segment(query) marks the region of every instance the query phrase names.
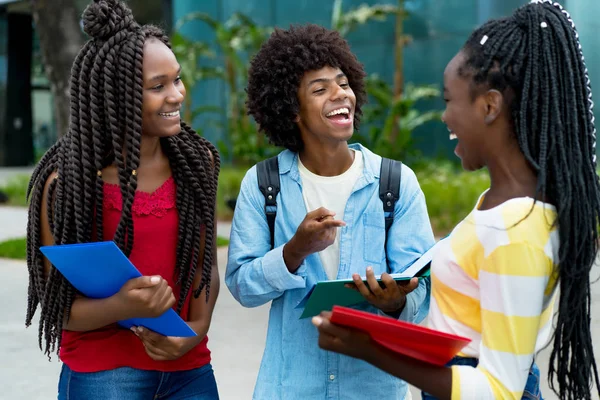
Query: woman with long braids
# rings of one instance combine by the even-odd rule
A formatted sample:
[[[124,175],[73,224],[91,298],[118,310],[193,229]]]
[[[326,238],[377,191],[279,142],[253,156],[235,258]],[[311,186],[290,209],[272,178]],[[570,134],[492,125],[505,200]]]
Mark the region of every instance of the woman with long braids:
[[[34,171],[29,188],[30,203],[27,258],[30,278],[26,324],[31,324],[36,308],[40,307],[39,346],[49,356],[57,350],[63,363],[59,386],[59,399],[217,399],[218,395],[207,345],[207,334],[219,289],[219,278],[216,264],[214,215],[220,159],[216,148],[180,120],[180,109],[186,92],[180,77],[180,68],[164,33],[156,27],[137,25],[125,4],[117,0],[94,0],[83,13],[84,30],[91,38],[80,51],[73,65],[70,84],[71,110],[69,131],[45,154]],[[144,276],[127,282],[117,294],[105,299],[91,299],[80,295],[41,254],[39,246],[92,242],[113,239]],[[198,336],[191,338],[165,337],[140,326],[129,330],[117,327],[116,322],[123,319],[158,316],[173,306]]]
[[[538,371],[534,363],[535,354],[549,342],[554,331],[549,373],[550,386],[562,400],[592,399],[591,383],[600,388],[590,329],[590,271],[597,255],[600,194],[595,158],[595,133],[590,82],[575,27],[568,13],[557,3],[535,1],[518,9],[509,17],[488,22],[474,32],[446,68],[444,78],[446,109],[442,119],[459,142],[455,150],[466,170],[488,169],[492,185],[480,198],[474,209],[454,230],[434,258],[431,269],[432,285],[429,324],[434,329],[467,337],[473,341],[446,367],[437,367],[393,354],[374,343],[366,334],[332,324],[328,312],[313,319],[320,332],[319,343],[323,348],[363,359],[423,390],[425,399],[541,399],[537,384]],[[555,301],[558,313],[555,325],[552,320]]]

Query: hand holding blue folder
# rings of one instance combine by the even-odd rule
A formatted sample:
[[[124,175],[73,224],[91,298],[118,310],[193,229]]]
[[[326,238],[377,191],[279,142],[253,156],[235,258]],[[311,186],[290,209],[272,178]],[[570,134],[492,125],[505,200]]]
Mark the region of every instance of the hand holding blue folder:
[[[48,246],[40,247],[41,251],[46,257],[79,292],[90,298],[107,298],[117,293],[128,280],[143,276],[116,245],[114,242],[96,242],[91,243]],[[165,336],[190,337],[197,335],[173,309],[169,309],[159,317],[153,318],[134,318],[118,322],[122,327],[142,326]]]

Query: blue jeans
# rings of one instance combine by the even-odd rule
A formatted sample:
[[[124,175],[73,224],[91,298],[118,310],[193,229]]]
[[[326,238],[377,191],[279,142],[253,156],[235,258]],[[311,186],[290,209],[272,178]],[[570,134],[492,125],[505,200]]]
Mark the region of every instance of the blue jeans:
[[[105,371],[90,373],[78,373],[63,364],[58,387],[58,400],[148,400],[157,399],[180,400],[186,399],[215,400],[219,399],[216,382],[214,376],[212,366],[208,364],[194,370],[171,372],[148,371],[125,367]]]
[[[540,372],[538,367],[534,361],[531,367],[524,391],[522,396],[522,400],[543,400],[539,385],[540,377]],[[478,360],[474,358],[468,358],[456,356],[445,366],[449,367],[455,365],[465,365],[475,367],[478,365]],[[435,400],[436,398],[427,393],[423,392],[421,394],[423,400]]]

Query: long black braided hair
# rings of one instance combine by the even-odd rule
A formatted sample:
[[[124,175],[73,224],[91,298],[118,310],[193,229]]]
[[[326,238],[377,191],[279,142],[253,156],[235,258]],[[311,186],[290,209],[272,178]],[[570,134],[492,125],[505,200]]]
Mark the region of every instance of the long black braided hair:
[[[136,23],[129,8],[119,0],[94,0],[83,13],[84,30],[91,38],[80,51],[73,64],[70,83],[70,129],[46,152],[33,172],[28,191],[30,201],[27,234],[27,258],[29,281],[26,326],[30,325],[39,304],[41,311],[39,329],[39,346],[45,340],[44,353],[48,355],[59,349],[64,318],[69,316],[76,292],[70,283],[54,268],[44,278],[44,258],[40,251],[41,241],[40,223],[44,185],[53,173],[58,175],[48,186],[47,204],[50,227],[55,244],[84,243],[103,239],[103,184],[100,171],[114,163],[118,168],[123,205],[121,217],[113,241],[129,256],[134,244],[132,205],[137,186],[136,171],[139,165],[142,128],[142,67],[144,42],[149,39],[157,39],[170,46],[164,31],[154,26],[141,26]],[[176,274],[181,290],[176,310],[180,312],[194,280],[197,268],[201,262],[201,283],[194,293],[197,298],[204,288],[208,299],[213,259],[214,227],[213,223],[220,158],[215,147],[182,122],[179,135],[160,139],[161,146],[168,158],[176,185],[176,203],[179,219]],[[205,228],[205,251],[201,261],[200,235],[203,224]]]
[[[519,8],[509,17],[488,22],[472,34],[463,48],[466,60],[459,73],[472,79],[473,90],[496,89],[513,99],[511,104],[512,122],[521,151],[537,174],[536,198],[546,198],[556,206],[558,214],[559,249],[558,274],[560,281],[560,294],[556,329],[554,334],[549,373],[550,386],[563,399],[591,399],[590,385],[593,381],[600,388],[590,329],[590,272],[596,257],[598,248],[598,224],[600,220],[600,188],[596,169],[594,117],[590,83],[576,29],[569,15],[559,4],[548,1],[535,1]]]

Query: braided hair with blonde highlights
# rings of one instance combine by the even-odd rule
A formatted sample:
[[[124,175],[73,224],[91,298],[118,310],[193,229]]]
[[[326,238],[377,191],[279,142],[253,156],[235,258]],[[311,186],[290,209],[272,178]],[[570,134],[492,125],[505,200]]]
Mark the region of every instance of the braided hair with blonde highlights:
[[[520,148],[526,159],[537,175],[536,199],[547,199],[557,207],[559,242],[557,269],[560,288],[557,317],[549,368],[549,378],[551,386],[561,399],[591,399],[591,383],[595,382],[600,391],[597,365],[594,357],[590,325],[590,273],[598,252],[598,224],[600,220],[600,188],[596,167],[596,141],[590,81],[575,26],[569,15],[559,4],[544,0],[536,0],[517,9],[510,17],[488,22],[474,32],[467,41],[463,49],[467,59],[458,72],[471,80],[474,95],[482,90],[495,89],[507,95],[511,102],[512,125]]]
[[[146,40],[156,39],[171,47],[163,30],[153,26],[141,26],[136,23],[129,8],[119,0],[94,0],[83,12],[84,30],[91,38],[81,49],[73,64],[70,83],[70,129],[44,155],[33,172],[27,194],[30,201],[27,234],[27,258],[29,281],[26,326],[31,324],[36,310],[40,305],[39,346],[48,356],[60,348],[63,323],[68,316],[75,297],[76,289],[53,267],[45,278],[44,258],[40,250],[42,201],[46,182],[54,175],[48,186],[47,198],[48,220],[55,244],[84,243],[103,239],[103,182],[99,171],[113,164],[117,167],[123,203],[121,217],[113,240],[128,257],[135,243],[132,208],[138,177],[133,171],[139,168],[142,127],[143,51]],[[179,135],[159,139],[161,147],[169,161],[176,187],[176,205],[179,216],[178,241],[176,264],[177,284],[182,285],[176,309],[180,313],[199,266],[201,275],[200,286],[193,291],[197,298],[204,289],[208,300],[213,260],[214,222],[217,182],[220,166],[220,157],[215,147],[182,121]],[[206,251],[200,248],[203,225]]]

